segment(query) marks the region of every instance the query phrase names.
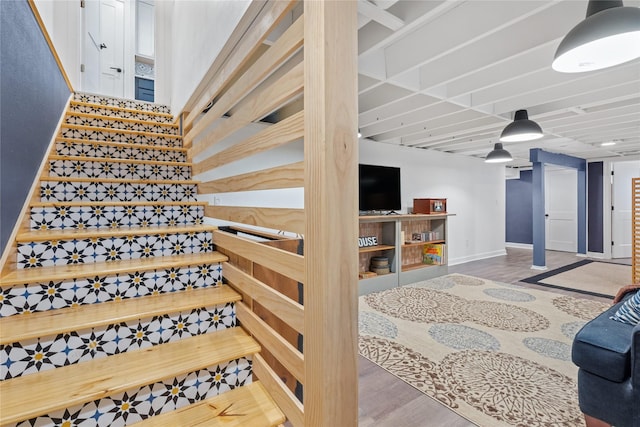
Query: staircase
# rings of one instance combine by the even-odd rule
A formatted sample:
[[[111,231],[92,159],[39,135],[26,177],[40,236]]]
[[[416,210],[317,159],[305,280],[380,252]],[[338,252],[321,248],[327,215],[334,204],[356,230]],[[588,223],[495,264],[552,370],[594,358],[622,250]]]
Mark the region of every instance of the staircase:
[[[222,281],[222,264],[228,258],[214,250],[211,226],[203,225],[204,203],[196,201],[197,182],[191,180],[191,171],[179,131],[166,106],[76,93],[71,101],[44,176],[40,177],[40,197],[30,205],[28,228],[16,236],[16,268],[0,277],[0,424],[24,426],[123,426],[135,424],[154,426],[272,426],[284,423],[284,417],[258,381],[252,381],[252,357],[261,347],[237,324],[235,303],[242,297]]]

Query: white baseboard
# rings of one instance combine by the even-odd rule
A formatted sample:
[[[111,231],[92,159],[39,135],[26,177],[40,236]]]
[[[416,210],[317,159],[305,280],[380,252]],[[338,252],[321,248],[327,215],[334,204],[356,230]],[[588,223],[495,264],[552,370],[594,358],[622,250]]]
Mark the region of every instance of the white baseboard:
[[[548,270],[548,267],[546,266],[542,266],[532,265],[531,268],[533,270],[538,270],[543,271]]]
[[[479,260],[491,258],[499,256],[503,256],[506,255],[506,250],[500,250],[496,251],[490,252],[485,253],[477,254],[459,258],[451,258],[447,264],[451,266]]]
[[[516,248],[533,250],[533,244],[520,243],[510,242],[506,242],[505,245],[507,247]]]

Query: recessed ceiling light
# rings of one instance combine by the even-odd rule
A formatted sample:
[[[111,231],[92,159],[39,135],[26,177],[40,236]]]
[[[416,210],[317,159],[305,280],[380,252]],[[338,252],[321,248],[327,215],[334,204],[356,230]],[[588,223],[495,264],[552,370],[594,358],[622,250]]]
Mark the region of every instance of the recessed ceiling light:
[[[610,141],[608,142],[602,142],[600,145],[604,147],[605,146],[611,146],[616,145],[616,142],[614,141]]]

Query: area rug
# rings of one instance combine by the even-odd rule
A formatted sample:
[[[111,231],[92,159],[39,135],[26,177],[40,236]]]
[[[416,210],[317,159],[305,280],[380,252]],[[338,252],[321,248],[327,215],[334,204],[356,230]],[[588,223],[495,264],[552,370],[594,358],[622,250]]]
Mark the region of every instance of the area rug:
[[[579,299],[542,290],[529,289],[459,274],[453,274],[413,284],[359,297],[359,350],[360,354],[427,395],[439,401],[477,425],[490,427],[509,426],[583,426],[584,422],[577,401],[576,367],[571,363],[571,340],[582,325],[610,306],[598,301]]]
[[[574,291],[585,294],[608,297],[614,297],[619,289],[623,286],[631,284],[632,278],[632,269],[630,265],[619,264],[589,260],[581,260],[581,261],[556,269],[539,274],[522,280],[524,282],[554,288]]]

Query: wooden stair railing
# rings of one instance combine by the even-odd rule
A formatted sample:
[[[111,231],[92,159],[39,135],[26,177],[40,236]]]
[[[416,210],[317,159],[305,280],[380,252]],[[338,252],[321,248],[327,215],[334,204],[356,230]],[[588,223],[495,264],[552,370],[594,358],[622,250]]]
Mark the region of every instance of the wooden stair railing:
[[[332,2],[267,1],[259,11],[250,6],[252,24],[242,21],[190,100],[183,115],[184,140],[195,178],[199,180],[198,193],[211,203],[205,207],[205,216],[224,226],[212,234],[217,249],[229,258],[223,265],[224,281],[244,296],[238,307],[238,321],[261,344],[262,352],[254,358],[254,373],[294,426],[348,426],[357,424],[357,310],[357,249],[353,243],[357,237],[357,63],[355,2]]]

